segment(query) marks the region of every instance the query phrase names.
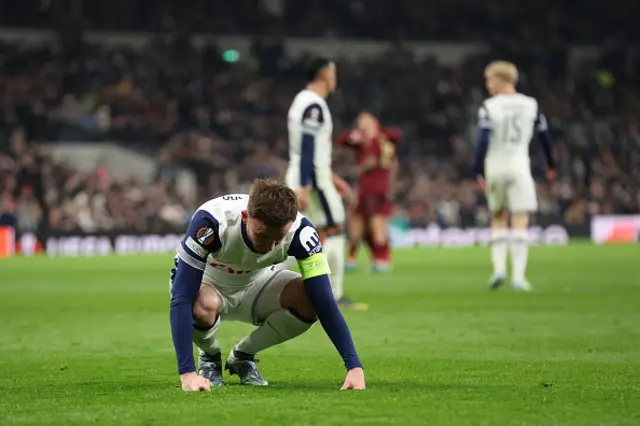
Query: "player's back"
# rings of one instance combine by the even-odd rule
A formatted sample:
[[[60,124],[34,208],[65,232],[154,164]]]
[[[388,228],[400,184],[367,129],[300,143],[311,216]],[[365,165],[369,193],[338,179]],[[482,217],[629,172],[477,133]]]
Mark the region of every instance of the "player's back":
[[[289,160],[289,168],[288,175],[298,173],[303,154],[302,140],[305,135],[313,138],[313,166],[315,174],[315,179],[320,181],[331,178],[332,138],[333,127],[331,114],[325,99],[312,90],[304,89],[296,95],[288,112]],[[294,176],[290,176],[286,181],[296,181]]]
[[[529,167],[529,145],[532,139],[539,114],[538,102],[533,98],[519,93],[497,95],[485,100],[481,108],[482,120],[481,126],[491,130],[486,160],[487,168],[498,166]]]

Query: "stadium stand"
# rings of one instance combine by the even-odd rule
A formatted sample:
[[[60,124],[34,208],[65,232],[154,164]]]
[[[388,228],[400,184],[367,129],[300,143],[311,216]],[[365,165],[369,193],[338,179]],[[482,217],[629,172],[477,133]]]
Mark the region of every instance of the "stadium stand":
[[[287,158],[285,110],[301,84],[299,71],[302,59],[289,56],[284,45],[254,45],[252,57],[231,64],[223,61],[215,43],[202,50],[194,49],[183,24],[201,32],[215,29],[216,33],[269,32],[286,28],[286,35],[307,36],[314,34],[364,37],[465,40],[482,38],[491,49],[470,56],[457,66],[440,63],[434,58],[420,59],[398,46],[375,58],[339,61],[340,89],[332,101],[338,131],[350,125],[359,109],[373,109],[385,124],[397,126],[406,134],[400,153],[403,166],[397,193],[397,216],[409,219],[412,225],[486,226],[488,218],[485,201],[471,179],[476,108],[483,96],[482,68],[497,56],[515,61],[523,71],[521,90],[540,99],[554,133],[559,179],[552,184],[539,180],[540,211],[536,223],[556,223],[585,228],[592,214],[640,213],[639,54],[622,48],[620,37],[605,44],[594,60],[572,60],[567,43],[601,41],[603,25],[585,27],[583,18],[561,23],[565,8],[547,0],[494,11],[496,2],[453,1],[428,10],[418,2],[397,2],[400,16],[421,18],[413,25],[379,25],[386,15],[384,2],[330,2],[334,14],[321,13],[320,3],[285,2],[280,14],[264,5],[271,2],[245,1],[231,2],[195,2],[201,7],[177,14],[177,2],[168,1],[154,13],[146,14],[145,2],[120,2],[123,8],[107,7],[115,1],[85,1],[72,26],[61,18],[72,16],[64,9],[42,9],[28,2],[0,1],[0,17],[13,25],[65,28],[58,45],[1,43],[0,91],[7,94],[0,110],[0,221],[16,221],[20,230],[47,228],[85,231],[127,229],[146,231],[182,229],[199,200],[230,192],[243,191],[255,176],[282,176]],[[103,165],[90,174],[49,158],[40,147],[59,141],[94,141],[113,140],[158,157],[157,179],[151,186],[110,175]],[[142,50],[126,46],[115,48],[81,42],[81,26],[111,30],[173,30],[172,39],[158,38]],[[199,196],[189,200],[174,190],[175,166],[185,165],[197,173]],[[614,20],[629,41],[638,37],[638,28],[614,6],[602,11],[602,20]],[[452,26],[445,25],[462,4],[474,11]],[[509,27],[510,16],[530,16],[531,25]],[[494,40],[481,29],[500,25],[502,40]],[[552,12],[542,27],[534,16],[543,6]],[[349,162],[338,162],[339,173],[353,178]],[[542,161],[535,161],[534,172],[542,179]],[[506,44],[505,32],[515,34],[512,44]]]

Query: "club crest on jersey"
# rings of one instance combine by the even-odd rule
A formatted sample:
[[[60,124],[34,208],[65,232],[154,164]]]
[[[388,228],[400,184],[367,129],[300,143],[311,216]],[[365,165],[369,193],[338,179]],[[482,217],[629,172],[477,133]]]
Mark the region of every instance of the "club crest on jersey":
[[[299,235],[299,239],[302,245],[310,256],[311,255],[321,252],[320,238],[316,230],[311,227],[307,226],[301,230]]]
[[[209,246],[214,242],[215,238],[215,233],[214,229],[210,228],[203,227],[199,228],[196,234],[196,238],[199,243],[204,246]]]

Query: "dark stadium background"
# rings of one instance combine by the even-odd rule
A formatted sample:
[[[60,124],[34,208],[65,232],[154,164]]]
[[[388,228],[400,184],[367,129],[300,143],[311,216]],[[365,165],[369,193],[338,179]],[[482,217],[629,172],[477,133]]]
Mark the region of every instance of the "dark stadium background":
[[[640,424],[640,268],[640,37],[639,0],[0,0],[0,425],[115,425],[388,426],[392,425],[633,426]],[[332,56],[338,63],[339,91],[329,100],[337,137],[364,107],[378,114],[383,125],[400,127],[405,136],[399,146],[401,171],[391,232],[394,248],[390,273],[371,273],[364,249],[357,269],[345,275],[345,295],[369,309],[342,309],[365,368],[367,391],[339,392],[346,369],[321,326],[259,354],[259,367],[270,386],[250,389],[225,372],[225,385],[208,393],[182,393],[171,340],[169,282],[175,248],[194,209],[204,200],[231,192],[244,192],[256,176],[282,176],[287,164],[286,110],[301,86],[305,59],[316,53]],[[531,142],[540,209],[533,219],[527,276],[535,289],[530,293],[486,289],[491,267],[487,205],[472,176],[477,107],[485,97],[482,68],[494,58],[515,61],[521,72],[520,90],[538,99],[551,127],[559,178],[547,183],[539,141]],[[253,327],[224,320],[219,336],[224,356]],[[356,174],[348,153],[336,148],[335,170],[352,182]]]
[[[301,67],[309,53],[339,51],[339,90],[330,100],[337,132],[349,126],[363,107],[378,113],[384,125],[400,127],[406,136],[400,147],[401,170],[395,218],[399,227],[482,228],[489,222],[484,198],[471,180],[476,107],[485,95],[481,71],[489,59],[513,60],[523,73],[519,90],[538,98],[551,125],[558,162],[558,181],[546,182],[536,140],[532,144],[540,207],[533,224],[543,230],[559,224],[573,237],[588,237],[593,215],[638,214],[640,206],[640,99],[639,95],[640,56],[635,48],[640,32],[635,20],[639,3],[586,1],[576,4],[546,0],[531,2],[456,0],[444,2],[409,1],[285,0],[191,1],[151,0],[0,0],[0,223],[12,225],[28,246],[56,235],[180,234],[193,210],[202,201],[225,193],[244,191],[255,176],[282,176],[287,161],[286,109],[301,85]],[[145,155],[155,169],[150,179],[142,180],[115,168],[109,155],[77,158],[72,143],[96,145],[105,141]],[[348,155],[336,152],[336,170],[349,180],[355,178]],[[190,172],[193,181],[178,178],[185,170]]]

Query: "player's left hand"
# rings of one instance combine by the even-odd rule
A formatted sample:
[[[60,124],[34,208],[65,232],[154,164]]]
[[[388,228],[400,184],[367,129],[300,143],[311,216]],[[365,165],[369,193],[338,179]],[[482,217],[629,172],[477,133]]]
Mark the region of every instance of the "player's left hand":
[[[365,378],[364,373],[362,368],[354,368],[348,371],[347,376],[343,385],[340,390],[366,390]]]
[[[477,176],[476,180],[478,185],[482,191],[485,191],[486,189],[486,182],[483,176]]]
[[[556,179],[556,173],[555,169],[548,169],[547,172],[547,179],[550,181],[552,181]]]

